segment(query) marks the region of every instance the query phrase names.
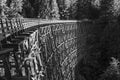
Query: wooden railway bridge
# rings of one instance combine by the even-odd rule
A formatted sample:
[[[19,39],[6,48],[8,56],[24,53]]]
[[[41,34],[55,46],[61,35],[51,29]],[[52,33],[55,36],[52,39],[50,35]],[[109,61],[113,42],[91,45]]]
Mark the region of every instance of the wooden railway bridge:
[[[86,38],[85,35],[92,32],[93,26],[91,21],[85,20],[81,21],[69,20],[62,21],[64,20],[49,20],[29,19],[10,19],[12,20],[4,19],[0,19],[0,74],[1,78],[0,80],[46,80],[75,80],[75,67],[83,55],[84,47],[86,42]]]

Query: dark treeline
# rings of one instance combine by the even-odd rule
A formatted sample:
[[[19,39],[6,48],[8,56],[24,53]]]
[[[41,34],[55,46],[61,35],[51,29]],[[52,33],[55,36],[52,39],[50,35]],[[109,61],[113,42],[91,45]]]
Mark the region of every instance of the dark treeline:
[[[104,18],[104,19],[109,18],[109,19],[114,17],[118,17],[120,12],[119,9],[119,0],[1,0],[0,9],[1,16],[6,15],[4,16],[11,17],[16,17],[21,15],[22,16],[28,18],[33,18],[50,19],[82,19],[86,18],[88,19],[92,19],[92,20]],[[106,16],[110,15],[109,16],[109,17]]]
[[[1,0],[0,9],[0,16],[2,17],[6,17],[10,18],[14,17],[18,17],[22,16],[28,18],[34,18],[49,19],[75,19],[75,15],[77,10],[76,5],[77,7],[76,3],[77,5],[77,0]]]

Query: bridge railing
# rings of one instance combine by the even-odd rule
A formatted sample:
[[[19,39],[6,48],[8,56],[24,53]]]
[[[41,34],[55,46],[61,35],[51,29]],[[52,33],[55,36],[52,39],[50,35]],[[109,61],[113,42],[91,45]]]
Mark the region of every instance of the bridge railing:
[[[35,20],[30,20],[24,19],[22,24],[23,24],[25,31],[21,32],[22,33],[33,31],[29,36],[25,37],[25,39],[21,40],[21,42],[16,44],[19,44],[16,52],[16,48],[12,51],[11,52],[7,52],[8,55],[8,53],[10,54],[8,58],[9,58],[9,61],[11,68],[8,70],[12,71],[11,74],[14,74],[10,76],[19,76],[17,75],[24,77],[22,76],[27,76],[28,79],[39,80],[39,79],[44,80],[74,80],[75,78],[75,72],[74,74],[75,67],[76,63],[77,65],[78,46],[79,39],[78,34],[79,36],[79,30],[78,30],[81,24],[83,25],[81,26],[86,26],[84,22],[87,22],[88,21],[83,21],[83,22],[79,21],[59,21],[61,20],[55,21],[56,20],[51,21],[47,20],[49,21],[43,20],[45,21],[34,19]],[[12,66],[11,66],[13,62],[16,67],[14,69],[16,70],[13,70]],[[4,70],[5,69],[1,68],[0,69],[3,70],[1,74],[4,74]],[[22,36],[18,34],[17,36]],[[14,54],[15,56],[11,55]],[[1,24],[3,24],[2,22]],[[18,70],[17,68],[18,66]],[[2,30],[1,31],[2,33]]]

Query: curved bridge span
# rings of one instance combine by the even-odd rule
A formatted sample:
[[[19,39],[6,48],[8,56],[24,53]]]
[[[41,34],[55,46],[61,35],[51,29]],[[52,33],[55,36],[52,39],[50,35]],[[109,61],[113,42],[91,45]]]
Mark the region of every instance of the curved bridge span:
[[[82,57],[83,56],[83,52],[85,47],[86,39],[85,35],[86,35],[92,32],[93,25],[91,21],[86,20],[80,21],[71,20],[67,21],[59,20],[48,20],[28,19],[21,19],[23,20],[15,19],[9,20],[5,19],[1,19],[0,34],[0,41],[1,39],[0,47],[1,45],[0,52],[0,57],[1,61],[0,70],[0,75],[2,78],[6,78],[8,80],[18,80],[16,79],[23,80],[75,80],[75,67],[76,65]],[[7,49],[11,49],[12,50],[7,50]]]

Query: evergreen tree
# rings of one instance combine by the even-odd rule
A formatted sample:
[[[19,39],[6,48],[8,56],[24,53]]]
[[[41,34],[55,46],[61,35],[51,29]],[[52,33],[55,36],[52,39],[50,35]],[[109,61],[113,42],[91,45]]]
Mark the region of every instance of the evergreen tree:
[[[77,10],[77,17],[76,17],[77,19],[84,19],[84,18],[93,19],[97,18],[98,15],[99,15],[99,13],[98,10],[92,5],[92,0],[78,0],[78,4],[77,4],[78,10]],[[97,11],[96,10],[97,10]],[[97,13],[96,13],[97,12]],[[93,15],[94,14],[94,15]]]
[[[113,15],[117,17],[118,16],[120,15],[120,0],[114,0],[111,2],[111,6],[110,10],[113,14]]]
[[[34,4],[34,2],[30,0],[24,0],[23,3],[23,8],[22,13],[23,17],[31,18],[36,17],[35,9],[32,4]],[[37,9],[37,11],[38,11],[38,10]]]
[[[50,10],[51,12],[50,5],[50,1],[48,0],[42,0],[40,4],[42,5],[39,5],[39,10],[38,17],[42,19],[50,19]]]
[[[23,3],[22,0],[12,0],[10,5],[8,13],[7,12],[8,17],[21,17],[19,13],[22,12],[22,7]]]
[[[0,0],[0,18],[6,17],[5,13],[6,11],[6,7],[7,9],[6,4],[6,0]]]
[[[77,11],[77,7],[76,3],[77,5],[77,0],[57,0],[58,5],[59,9],[60,19],[74,19],[75,15],[76,16]]]
[[[22,3],[23,5],[22,0],[0,0],[0,14],[1,12],[0,16],[2,17],[5,16],[9,18],[12,17],[10,18],[15,17],[20,17],[20,14],[18,13],[22,12]]]
[[[52,7],[51,11],[51,15],[52,19],[59,19],[60,15],[59,14],[59,10],[58,5],[56,1],[57,0],[52,0],[52,2],[51,9]]]
[[[77,0],[71,0],[71,3],[68,9],[69,9],[69,19],[75,19],[77,15],[77,8],[78,10],[77,5]]]
[[[64,19],[64,13],[63,15],[64,9],[65,3],[64,5],[65,0],[57,0],[57,2],[59,10],[60,19]]]

